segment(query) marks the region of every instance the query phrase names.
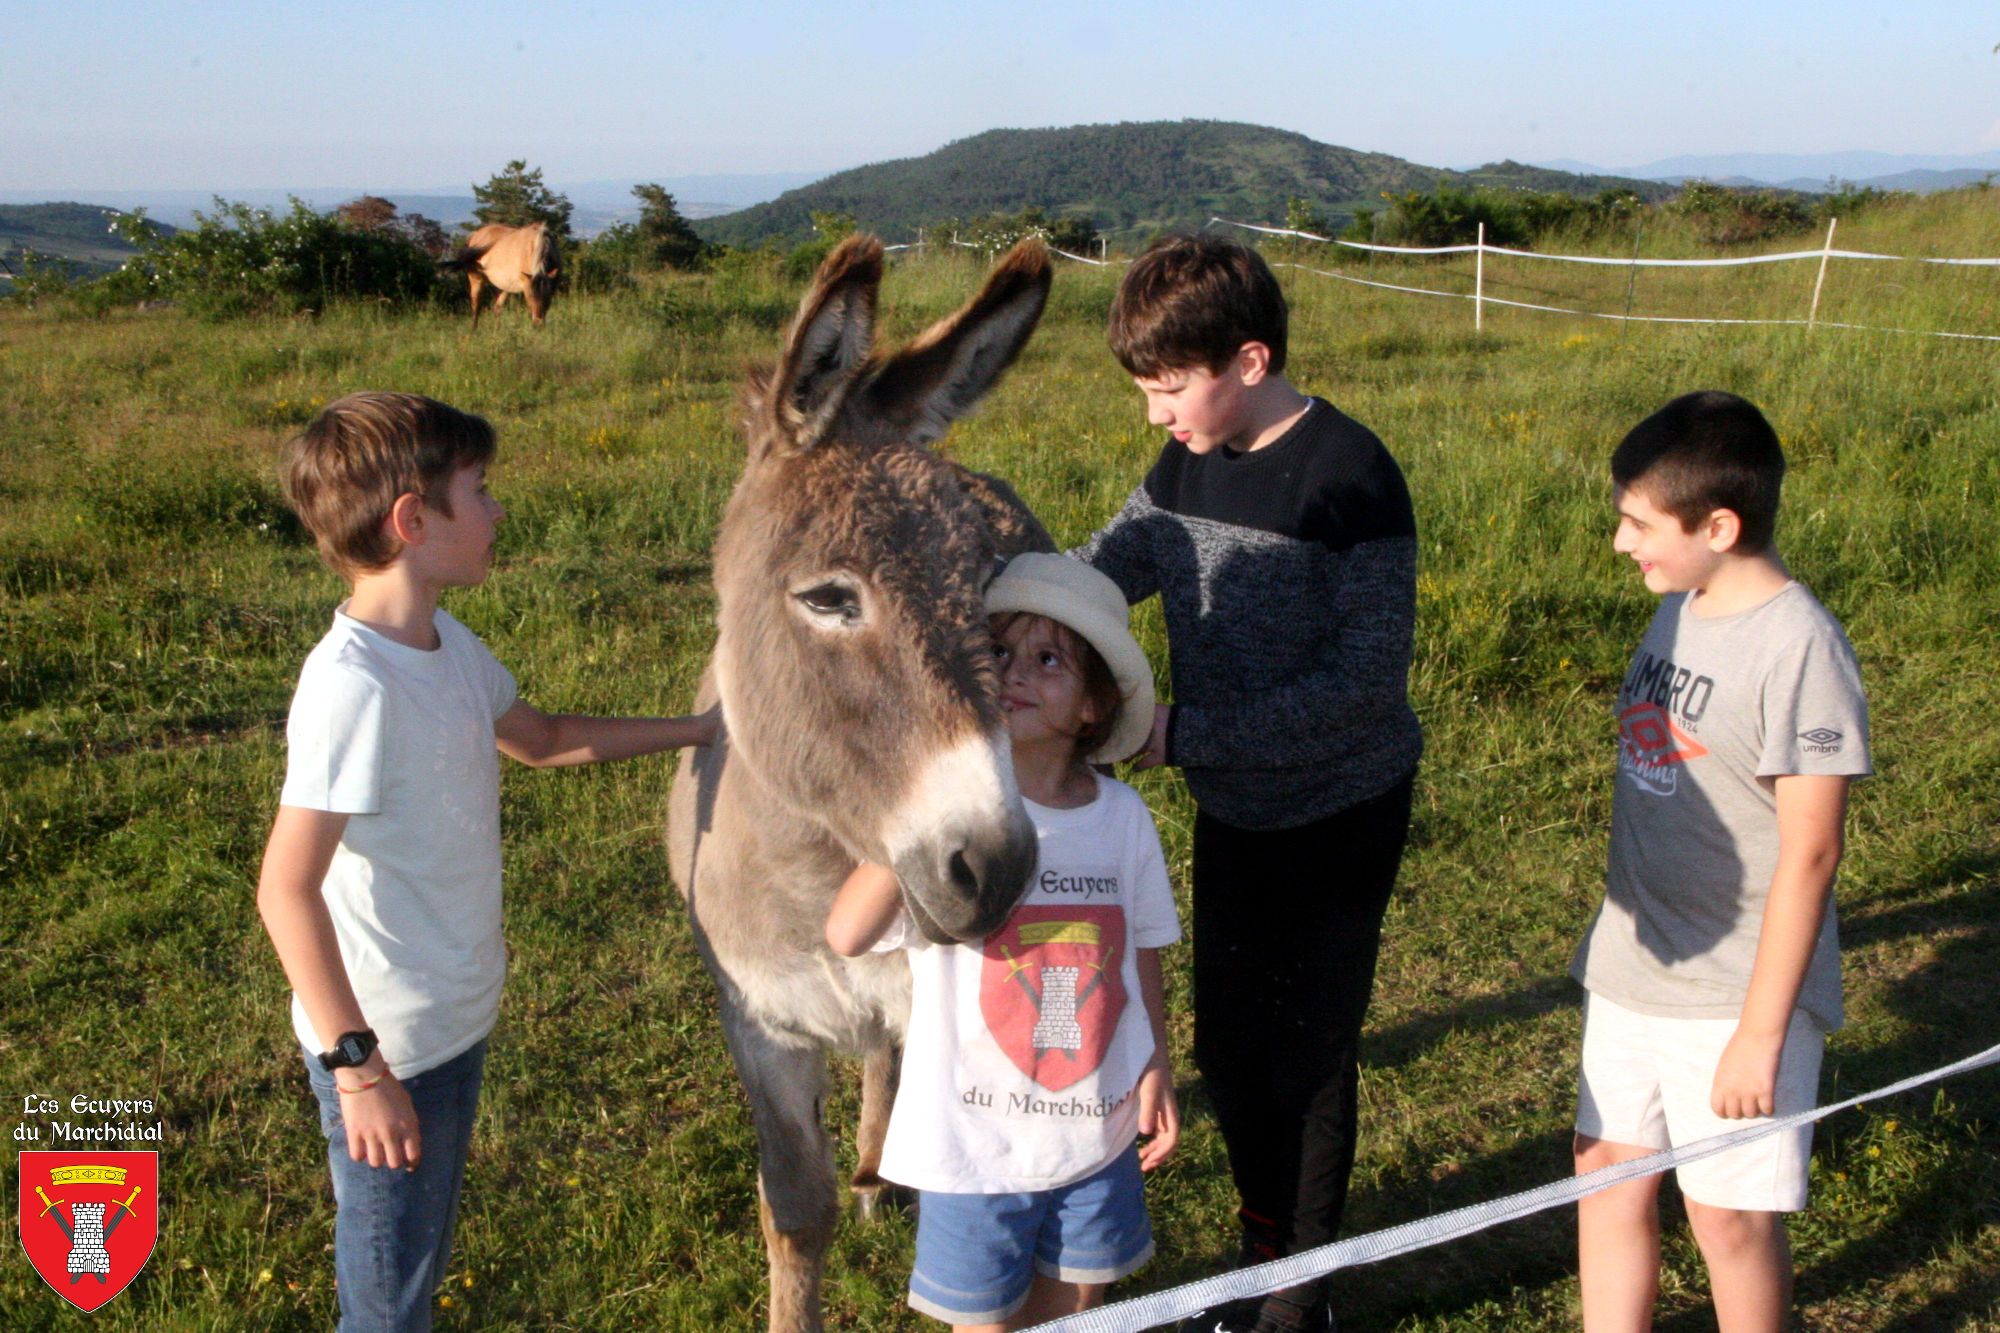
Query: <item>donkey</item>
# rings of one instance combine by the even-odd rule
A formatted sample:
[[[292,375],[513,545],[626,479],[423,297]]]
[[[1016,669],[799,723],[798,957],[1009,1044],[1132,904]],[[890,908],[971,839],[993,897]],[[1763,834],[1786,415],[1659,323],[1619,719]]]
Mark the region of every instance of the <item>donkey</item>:
[[[839,883],[863,857],[895,868],[914,926],[935,943],[974,939],[998,927],[1026,888],[1037,846],[1014,782],[981,595],[1000,555],[1054,548],[1047,532],[1004,483],[963,469],[926,448],[997,381],[1033,331],[1050,289],[1049,257],[1037,241],[1015,247],[969,304],[890,357],[871,354],[883,249],[875,238],[851,237],[829,255],[801,304],[778,365],[750,376],[743,394],[749,458],[721,522],[714,557],[719,633],[696,707],[722,703],[724,735],[714,746],[685,752],[670,796],[668,844],[672,872],[688,904],[696,943],[720,991],[723,1034],[750,1102],[758,1143],[759,1214],[770,1266],[770,1329],[790,1333],[820,1330],[820,1265],[840,1210],[830,1142],[822,1126],[829,1048],[865,1056],[854,1192],[861,1212],[872,1214],[898,1043],[906,1025],[910,974],[899,951],[844,960],[825,947],[824,922]]]
[[[543,326],[561,272],[557,244],[543,222],[516,227],[493,222],[472,231],[463,250],[440,266],[466,275],[469,283],[473,326],[476,331],[485,287],[490,284],[498,293],[493,306],[497,311],[511,294],[523,294],[535,327]]]

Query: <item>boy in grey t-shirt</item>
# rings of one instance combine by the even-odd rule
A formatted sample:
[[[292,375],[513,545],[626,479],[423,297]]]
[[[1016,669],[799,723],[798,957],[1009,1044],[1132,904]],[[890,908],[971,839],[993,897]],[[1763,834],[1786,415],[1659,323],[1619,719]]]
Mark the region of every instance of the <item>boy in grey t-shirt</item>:
[[[1612,456],[1619,520],[1614,548],[1637,561],[1648,589],[1665,596],[1618,692],[1619,754],[1605,900],[1571,965],[1587,992],[1575,1155],[1579,1173],[1815,1105],[1823,1035],[1842,1024],[1838,947],[1830,892],[1841,853],[1847,783],[1870,773],[1866,705],[1853,652],[1836,619],[1785,571],[1772,540],[1785,461],[1774,432],[1753,404],[1724,392],[1678,397],[1633,430]],[[1677,1174],[1723,1328],[1781,1327],[1790,1302],[1791,1266],[1782,1213],[1804,1207],[1809,1126],[1684,1167]],[[1658,1287],[1657,1175],[1600,1192],[1579,1204],[1580,1275],[1585,1329],[1646,1327]]]

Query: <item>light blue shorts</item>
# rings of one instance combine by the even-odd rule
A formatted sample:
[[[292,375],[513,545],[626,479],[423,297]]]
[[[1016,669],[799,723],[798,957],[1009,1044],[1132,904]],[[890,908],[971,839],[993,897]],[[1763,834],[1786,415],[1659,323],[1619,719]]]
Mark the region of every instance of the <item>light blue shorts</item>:
[[[1154,1249],[1135,1144],[1092,1176],[1053,1190],[1026,1193],[978,1194],[919,1191],[915,1265],[910,1280],[909,1302],[914,1309],[954,1324],[998,1323],[1015,1313],[1027,1299],[1036,1272],[1070,1283],[1110,1283],[1135,1271],[1151,1259]]]

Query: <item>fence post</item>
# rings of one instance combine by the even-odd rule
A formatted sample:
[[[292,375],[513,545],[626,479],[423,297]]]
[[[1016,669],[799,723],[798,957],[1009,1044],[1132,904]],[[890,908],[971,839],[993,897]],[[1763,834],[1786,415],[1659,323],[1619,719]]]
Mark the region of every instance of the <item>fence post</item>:
[[[1475,289],[1475,332],[1480,331],[1483,327],[1483,284],[1484,222],[1478,224],[1476,244]]]
[[[1814,331],[1821,293],[1833,245],[1834,230],[1837,225],[1837,217],[1830,220],[1821,260],[1814,288],[1808,322],[1808,334]]]
[[[1620,339],[1622,343],[1630,323],[1634,301],[1641,246],[1643,235],[1643,217],[1636,222],[1633,255],[1628,277],[1628,288],[1624,316],[1619,325]]]

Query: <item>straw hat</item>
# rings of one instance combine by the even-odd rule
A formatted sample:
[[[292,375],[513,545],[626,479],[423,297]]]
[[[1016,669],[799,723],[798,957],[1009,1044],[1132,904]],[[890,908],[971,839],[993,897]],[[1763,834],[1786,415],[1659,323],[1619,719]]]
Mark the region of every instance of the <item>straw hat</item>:
[[[1092,763],[1109,763],[1128,758],[1144,746],[1153,724],[1155,698],[1152,674],[1147,658],[1130,631],[1126,600],[1115,582],[1082,561],[1058,554],[1031,552],[1014,556],[989,585],[985,599],[988,613],[1025,612],[1043,616],[1070,628],[1090,643],[1110,668],[1123,701],[1106,742],[1086,759]]]

